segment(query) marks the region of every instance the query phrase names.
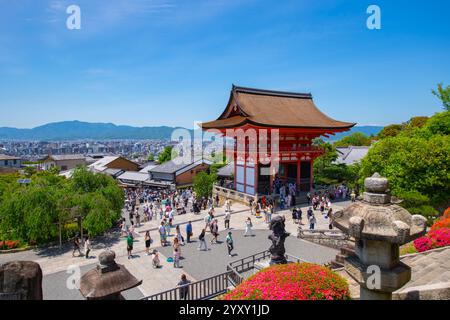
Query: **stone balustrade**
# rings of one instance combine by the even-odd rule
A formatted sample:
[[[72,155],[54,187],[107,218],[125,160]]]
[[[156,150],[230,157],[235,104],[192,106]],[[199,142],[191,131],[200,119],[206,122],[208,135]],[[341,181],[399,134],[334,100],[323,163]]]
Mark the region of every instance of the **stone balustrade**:
[[[297,237],[301,239],[309,241],[317,244],[322,245],[333,248],[338,249],[348,244],[349,239],[350,239],[348,235],[339,230],[331,229],[333,230],[325,229],[314,229],[316,230],[302,229],[300,226],[297,231]]]
[[[233,201],[235,201],[248,205],[251,199],[252,200],[257,201],[258,197],[257,195],[252,195],[234,190],[232,189],[221,187],[217,185],[213,186],[213,197],[215,198],[216,195],[219,195],[220,205],[223,205],[225,201],[227,198]]]

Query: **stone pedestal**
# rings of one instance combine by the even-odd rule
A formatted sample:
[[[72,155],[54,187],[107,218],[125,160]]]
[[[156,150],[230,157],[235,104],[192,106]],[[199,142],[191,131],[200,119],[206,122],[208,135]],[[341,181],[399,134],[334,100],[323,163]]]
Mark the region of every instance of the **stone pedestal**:
[[[0,300],[43,300],[42,285],[42,271],[38,263],[30,261],[14,261],[1,265],[0,266]]]
[[[410,215],[408,211],[396,204],[391,203],[391,198],[388,188],[388,180],[375,173],[372,177],[365,179],[365,191],[362,201],[355,202],[345,209],[335,213],[334,225],[339,229],[345,232],[350,236],[355,238],[355,250],[356,256],[347,257],[344,262],[345,270],[360,284],[360,300],[392,300],[392,293],[406,284],[411,278],[411,269],[399,260],[399,246],[415,239],[425,234],[426,230],[426,219],[419,215]]]

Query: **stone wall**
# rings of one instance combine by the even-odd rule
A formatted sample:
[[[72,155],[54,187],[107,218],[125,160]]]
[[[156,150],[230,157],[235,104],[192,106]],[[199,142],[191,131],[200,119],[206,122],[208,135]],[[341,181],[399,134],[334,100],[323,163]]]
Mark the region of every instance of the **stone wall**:
[[[339,230],[330,230],[326,229],[322,230],[313,230],[301,229],[299,226],[297,237],[301,239],[305,240],[321,245],[329,247],[336,249],[339,249],[349,244],[349,239],[348,235],[344,234]]]

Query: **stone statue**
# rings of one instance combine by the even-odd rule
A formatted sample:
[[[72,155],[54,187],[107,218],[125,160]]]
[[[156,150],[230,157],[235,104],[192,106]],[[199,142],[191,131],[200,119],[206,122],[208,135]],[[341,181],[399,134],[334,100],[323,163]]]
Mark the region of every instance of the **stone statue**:
[[[284,216],[277,216],[273,218],[270,224],[270,230],[272,230],[272,234],[268,238],[272,241],[272,245],[269,249],[271,256],[270,264],[286,264],[287,262],[285,255],[286,250],[284,244],[286,237],[290,235],[290,234],[286,232],[285,227],[285,220]]]

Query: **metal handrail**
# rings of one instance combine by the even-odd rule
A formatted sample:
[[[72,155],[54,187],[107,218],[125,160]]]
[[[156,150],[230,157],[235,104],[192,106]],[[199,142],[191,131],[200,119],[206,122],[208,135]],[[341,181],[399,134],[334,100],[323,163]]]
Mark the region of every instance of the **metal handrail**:
[[[143,298],[140,300],[206,300],[211,299],[227,292],[228,290],[229,278],[231,271],[228,271],[223,273],[182,286],[180,286],[155,294]],[[182,296],[182,291],[187,287],[187,295]]]
[[[142,298],[142,300],[206,300],[211,299],[227,292],[230,285],[235,287],[243,282],[244,276],[240,273],[253,269],[256,262],[263,260],[271,255],[269,251],[267,250],[230,262],[227,266],[227,271],[223,273],[204,279],[182,286],[177,287],[155,294]],[[288,260],[294,262],[309,262],[289,254],[285,254]],[[181,294],[184,288],[187,288],[187,295],[182,296]]]

